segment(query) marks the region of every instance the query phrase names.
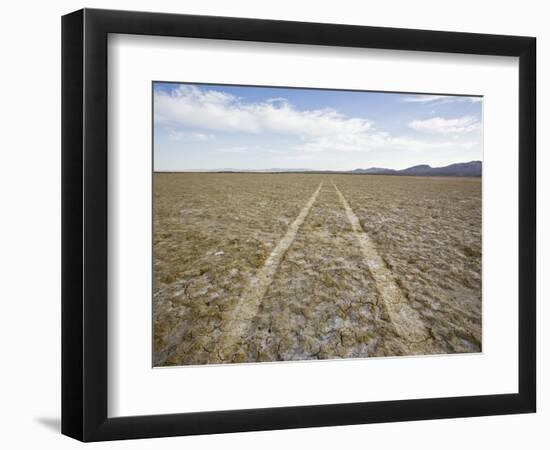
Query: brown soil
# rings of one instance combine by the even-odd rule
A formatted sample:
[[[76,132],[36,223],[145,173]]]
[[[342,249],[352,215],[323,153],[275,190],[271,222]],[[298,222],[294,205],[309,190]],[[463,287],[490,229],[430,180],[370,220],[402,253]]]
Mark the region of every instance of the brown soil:
[[[481,351],[481,183],[479,179],[299,174],[154,174],[154,360],[155,366],[448,353]],[[317,196],[311,197],[322,182]]]

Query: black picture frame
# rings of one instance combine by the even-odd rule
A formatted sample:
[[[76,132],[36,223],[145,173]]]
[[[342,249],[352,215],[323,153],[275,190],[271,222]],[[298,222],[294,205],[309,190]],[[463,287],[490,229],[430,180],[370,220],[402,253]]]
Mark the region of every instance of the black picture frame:
[[[536,71],[536,38],[527,37],[402,29],[220,17],[84,9],[64,16],[62,20],[62,433],[83,441],[92,441],[342,425],[536,412]],[[519,289],[519,381],[518,392],[492,395],[286,407],[108,418],[107,333],[107,193],[107,37],[109,33],[202,38],[230,40],[472,54],[512,56],[519,57]]]

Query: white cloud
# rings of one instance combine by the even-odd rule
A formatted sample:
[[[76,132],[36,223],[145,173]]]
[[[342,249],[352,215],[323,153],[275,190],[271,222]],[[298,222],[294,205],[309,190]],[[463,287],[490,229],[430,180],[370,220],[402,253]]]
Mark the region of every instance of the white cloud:
[[[169,138],[172,140],[181,141],[185,140],[202,141],[210,140],[215,138],[215,136],[211,134],[207,134],[196,132],[186,132],[182,131],[170,130],[169,134]]]
[[[412,103],[427,103],[436,101],[447,98],[446,96],[436,95],[417,95],[413,96],[406,96],[402,98],[402,101]]]
[[[464,116],[464,117],[452,119],[446,119],[439,117],[437,117],[425,120],[415,120],[409,123],[408,126],[416,131],[432,133],[451,134],[459,134],[471,132],[480,129],[481,124],[474,116]]]
[[[286,98],[282,97],[276,97],[274,98],[270,98],[266,100],[266,102],[271,103],[288,103],[288,101]]]
[[[172,127],[190,127],[202,131],[192,133],[196,139],[208,139],[209,134],[205,130],[255,134],[266,133],[280,134],[292,137],[299,142],[293,146],[295,151],[311,152],[330,151],[355,152],[359,151],[364,152],[376,149],[396,149],[411,150],[434,149],[461,146],[456,142],[435,142],[431,139],[427,141],[415,138],[393,136],[386,132],[377,130],[371,121],[365,118],[349,117],[331,108],[304,110],[298,109],[283,98],[274,98],[261,102],[244,102],[239,98],[224,92],[187,85],[181,85],[170,92],[160,91],[155,92],[154,109],[156,123]],[[415,121],[408,125],[415,130],[445,132],[440,130],[459,130],[475,126],[471,123],[449,123],[443,119],[431,119],[432,121]],[[234,153],[243,151],[239,146],[216,150],[221,152]],[[185,132],[181,136],[189,139],[189,133]],[[432,96],[431,101],[442,96]],[[433,120],[444,122],[434,123]],[[424,100],[426,96],[419,96]]]
[[[387,149],[395,151],[417,151],[438,150],[452,148],[472,148],[477,144],[474,142],[440,141],[429,141],[407,137],[393,137],[385,133],[378,133],[369,137],[347,136],[341,136],[333,138],[316,138],[308,141],[296,148],[305,152],[338,151],[343,151],[348,152],[372,150]]]
[[[299,136],[323,136],[364,133],[371,129],[372,125],[370,121],[364,119],[347,117],[330,108],[314,110],[298,110],[284,99],[280,98],[254,103],[243,103],[237,98],[229,94],[217,91],[200,89],[194,86],[183,85],[169,93],[161,91],[155,93],[155,120],[161,124],[193,126],[203,129],[246,132],[252,133],[269,132],[288,134]]]
[[[226,153],[245,153],[248,149],[248,147],[247,147],[241,146],[243,147],[234,147],[220,148],[216,150],[217,152]]]
[[[482,101],[484,97],[457,96],[459,95],[406,95],[401,98],[402,102],[413,103],[427,103],[431,105],[438,104],[438,105],[448,103],[463,103],[465,102],[478,103]]]

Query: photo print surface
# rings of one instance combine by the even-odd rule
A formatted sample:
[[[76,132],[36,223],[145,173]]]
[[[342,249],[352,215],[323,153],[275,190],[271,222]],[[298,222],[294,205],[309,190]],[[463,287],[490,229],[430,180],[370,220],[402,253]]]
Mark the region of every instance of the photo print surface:
[[[153,82],[153,363],[154,367],[471,353],[482,352],[482,210],[483,98],[477,96],[244,86],[170,82]]]

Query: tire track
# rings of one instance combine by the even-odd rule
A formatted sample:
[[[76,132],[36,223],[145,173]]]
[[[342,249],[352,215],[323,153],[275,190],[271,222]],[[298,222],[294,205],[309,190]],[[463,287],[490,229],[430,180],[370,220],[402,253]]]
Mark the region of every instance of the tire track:
[[[254,319],[246,340],[242,342],[249,361],[286,361],[336,359],[386,355],[386,339],[397,339],[395,330],[387,318],[387,314],[361,250],[358,246],[340,199],[330,183],[325,183],[316,201],[281,263],[260,305],[258,313]]]
[[[323,180],[317,188],[294,221],[289,227],[285,235],[273,250],[258,273],[252,278],[247,288],[225,322],[223,328],[223,334],[218,346],[220,358],[225,361],[230,361],[237,350],[237,345],[247,336],[252,319],[257,315],[262,299],[273,279],[284,255],[295,239],[297,233],[313,206],[323,185]]]
[[[398,287],[390,270],[388,269],[369,236],[364,231],[361,226],[358,218],[344,196],[335,184],[331,182],[336,191],[345,210],[353,231],[356,235],[360,247],[380,295],[387,311],[388,315],[398,334],[405,340],[411,343],[422,342],[430,337],[429,332],[423,324],[419,315],[408,303],[400,288]]]

